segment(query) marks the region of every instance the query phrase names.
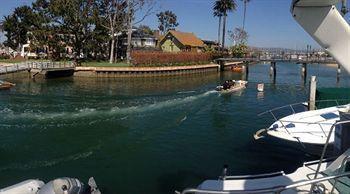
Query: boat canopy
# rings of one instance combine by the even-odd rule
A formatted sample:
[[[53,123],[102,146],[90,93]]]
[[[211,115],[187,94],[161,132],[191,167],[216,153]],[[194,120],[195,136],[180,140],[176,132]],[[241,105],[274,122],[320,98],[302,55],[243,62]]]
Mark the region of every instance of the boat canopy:
[[[337,9],[336,5],[340,0],[294,0],[291,7],[291,11],[295,20],[299,23],[310,36],[322,47],[341,65],[345,68],[347,72],[350,72],[350,27],[349,25]]]

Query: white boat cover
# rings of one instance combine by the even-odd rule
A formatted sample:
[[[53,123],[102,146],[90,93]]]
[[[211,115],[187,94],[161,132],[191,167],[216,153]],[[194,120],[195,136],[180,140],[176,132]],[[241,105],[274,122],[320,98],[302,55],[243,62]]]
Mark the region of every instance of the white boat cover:
[[[337,9],[335,5],[340,1],[338,0],[294,0],[291,9],[293,16],[298,23],[304,28],[306,32],[310,34],[313,39],[317,42],[341,65],[350,73],[350,26],[342,16]]]

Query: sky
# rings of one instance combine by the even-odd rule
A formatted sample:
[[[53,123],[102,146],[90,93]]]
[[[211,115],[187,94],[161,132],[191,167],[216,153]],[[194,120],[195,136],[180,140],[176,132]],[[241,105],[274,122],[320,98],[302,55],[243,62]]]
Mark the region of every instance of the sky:
[[[310,37],[296,22],[292,17],[290,10],[291,0],[251,0],[247,9],[246,30],[249,35],[249,45],[259,47],[272,47],[296,49],[306,49],[306,45],[312,45],[313,48],[319,48],[318,44],[310,38]],[[154,11],[155,13],[143,20],[142,24],[147,25],[154,29],[158,28],[158,21],[156,16],[156,12],[167,10],[171,10],[177,15],[179,25],[176,30],[187,32],[194,32],[199,38],[209,40],[217,40],[218,28],[218,18],[214,18],[212,14],[212,8],[214,0],[155,0],[157,5]],[[243,4],[241,0],[236,0],[238,5],[237,11],[229,14],[227,21],[227,30],[232,30],[237,27],[241,27],[243,22]],[[33,0],[0,0],[0,17],[10,14],[15,7],[22,5],[30,5]],[[0,42],[5,39],[3,35],[0,35]],[[227,40],[228,45],[233,43]]]

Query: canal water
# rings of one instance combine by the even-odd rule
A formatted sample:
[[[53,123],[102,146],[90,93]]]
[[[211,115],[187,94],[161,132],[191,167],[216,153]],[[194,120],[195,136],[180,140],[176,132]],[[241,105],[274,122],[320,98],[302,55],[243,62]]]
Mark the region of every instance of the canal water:
[[[290,173],[305,161],[317,158],[287,145],[263,141],[254,141],[253,134],[258,130],[271,124],[272,118],[267,115],[258,118],[257,113],[276,107],[307,100],[308,86],[303,84],[300,74],[300,65],[284,63],[277,65],[277,77],[276,84],[271,84],[268,64],[257,64],[250,67],[249,82],[247,90],[229,95],[220,95],[213,89],[224,80],[241,78],[241,74],[226,72],[221,75],[217,73],[167,77],[118,79],[114,78],[70,78],[32,81],[26,73],[1,77],[18,85],[10,91],[0,91],[0,188],[31,178],[38,178],[46,181],[62,176],[76,177],[85,182],[92,175],[104,193],[153,193],[158,194],[169,193],[189,187],[195,187],[204,180],[210,178],[216,179],[220,174],[224,164],[229,164],[229,173],[235,175],[265,173],[283,170]],[[339,84],[336,83],[336,68],[323,65],[309,65],[308,74],[318,76],[318,86],[337,87],[350,85],[349,75],[343,73]],[[260,82],[265,82],[265,93],[258,93],[255,86]]]

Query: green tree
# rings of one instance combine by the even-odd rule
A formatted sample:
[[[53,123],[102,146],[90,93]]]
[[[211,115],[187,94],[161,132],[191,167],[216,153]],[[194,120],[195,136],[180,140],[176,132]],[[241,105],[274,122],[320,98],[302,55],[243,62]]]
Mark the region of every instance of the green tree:
[[[61,35],[64,40],[65,46],[72,46],[74,53],[74,59],[77,60],[83,54],[87,54],[88,52],[84,46],[91,39],[92,33],[91,33],[94,27],[93,18],[94,9],[93,1],[89,0],[51,0],[50,3],[49,10],[52,17],[53,26],[57,27],[56,32]]]
[[[233,46],[232,46],[230,50],[231,50],[232,56],[236,58],[243,58],[246,54],[248,50],[248,47],[244,44],[238,44]]]
[[[145,34],[148,35],[152,35],[155,33],[153,31],[149,26],[145,25],[141,25],[137,28],[140,30]]]
[[[178,21],[177,23],[177,18],[176,14],[169,10],[166,10],[168,11],[158,13],[157,15],[159,24],[158,29],[164,34],[168,31],[172,29],[173,29],[179,25]]]
[[[29,32],[32,25],[32,21],[34,21],[32,9],[28,6],[20,6],[22,7],[17,7],[11,15],[5,16],[3,22],[2,27],[3,25],[3,30],[7,39],[4,44],[10,47],[15,50],[20,51],[22,45],[26,43],[27,43],[28,37],[28,32]]]
[[[225,46],[226,30],[226,23],[227,17],[229,12],[234,12],[232,11],[236,10],[237,5],[235,0],[216,0],[214,4],[213,9],[214,11],[217,10],[222,14],[223,20],[223,25],[222,42],[222,48],[223,50]]]
[[[98,13],[98,17],[94,19],[97,19],[99,25],[107,30],[109,35],[110,45],[110,55],[109,62],[112,63],[115,61],[115,55],[116,47],[115,49],[117,38],[117,34],[122,32],[121,31],[126,28],[126,11],[127,5],[125,0],[99,0],[95,3]]]
[[[232,32],[233,31],[229,31],[229,36],[230,40],[235,44],[233,45],[242,44],[246,45],[247,44],[249,35],[248,34],[243,28],[234,28],[236,29]]]
[[[219,47],[220,49],[221,37],[221,31],[222,17],[223,15],[220,9],[219,11],[217,6],[216,8],[214,5],[214,14],[213,12],[214,17],[218,17],[219,18],[218,33],[218,41]]]
[[[244,10],[243,23],[242,28],[244,31],[245,27],[246,19],[247,8],[247,4],[252,0],[240,0],[243,1],[244,5]]]

